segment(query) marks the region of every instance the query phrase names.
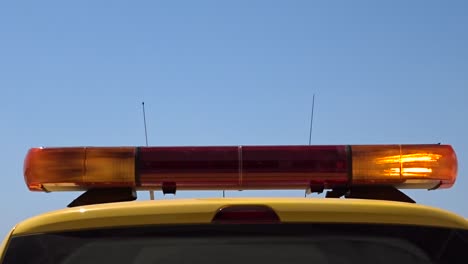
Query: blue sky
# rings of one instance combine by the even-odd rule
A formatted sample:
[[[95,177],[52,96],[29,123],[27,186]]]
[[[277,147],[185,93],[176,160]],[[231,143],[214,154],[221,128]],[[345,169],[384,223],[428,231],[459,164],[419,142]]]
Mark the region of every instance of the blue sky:
[[[89,145],[104,146],[145,145],[140,102],[146,103],[149,138],[150,145],[208,145],[307,144],[309,116],[312,94],[317,94],[312,144],[448,143],[454,145],[459,161],[459,179],[453,189],[433,191],[419,190],[406,192],[419,202],[447,209],[468,217],[468,166],[468,126],[466,121],[468,112],[468,5],[463,1],[307,1],[1,1],[0,6],[0,97],[2,190],[0,194],[0,234],[4,234],[18,221],[39,213],[64,207],[80,193],[30,193],[25,186],[22,173],[23,158],[29,147]],[[302,197],[303,191],[278,191],[274,192],[228,192],[228,196],[288,195]],[[220,192],[179,192],[176,197],[220,196]],[[147,199],[147,193],[140,193],[140,199]]]

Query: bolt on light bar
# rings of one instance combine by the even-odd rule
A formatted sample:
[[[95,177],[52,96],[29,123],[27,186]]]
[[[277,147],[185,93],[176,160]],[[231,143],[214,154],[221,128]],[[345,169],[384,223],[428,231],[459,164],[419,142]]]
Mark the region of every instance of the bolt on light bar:
[[[59,148],[33,148],[29,150],[24,163],[24,176],[28,188],[33,191],[74,191],[94,188],[129,187],[141,190],[163,190],[168,187],[180,190],[232,190],[265,189],[306,189],[312,186],[321,186],[326,189],[363,185],[387,185],[399,188],[429,189],[448,188],[455,183],[457,171],[457,161],[455,152],[450,145],[340,145],[336,146],[231,146],[209,147],[81,147]]]

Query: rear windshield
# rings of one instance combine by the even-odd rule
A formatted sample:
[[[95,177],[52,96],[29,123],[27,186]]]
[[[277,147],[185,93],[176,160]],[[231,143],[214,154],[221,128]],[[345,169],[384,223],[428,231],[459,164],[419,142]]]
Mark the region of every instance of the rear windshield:
[[[199,263],[204,264],[251,264],[266,263],[270,264],[297,263],[379,263],[468,263],[468,231],[434,228],[369,225],[331,225],[275,224],[273,225],[210,225],[188,226],[167,226],[119,229],[97,230],[48,234],[41,234],[13,237],[10,242],[2,263],[7,264],[51,263],[72,264],[84,263],[143,264],[155,263],[174,264]]]

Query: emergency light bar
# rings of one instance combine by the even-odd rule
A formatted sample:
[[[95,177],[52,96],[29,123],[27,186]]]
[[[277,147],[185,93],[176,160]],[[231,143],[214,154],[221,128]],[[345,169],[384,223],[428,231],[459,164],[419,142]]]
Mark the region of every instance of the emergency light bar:
[[[392,186],[398,188],[431,189],[452,187],[456,179],[457,169],[456,154],[450,145],[340,145],[336,146],[231,146],[209,147],[79,147],[57,148],[33,148],[29,150],[24,162],[24,176],[28,188],[33,191],[75,191],[102,188],[128,187],[140,190],[222,190],[283,189],[306,189],[319,186],[323,189],[344,188],[352,186]]]

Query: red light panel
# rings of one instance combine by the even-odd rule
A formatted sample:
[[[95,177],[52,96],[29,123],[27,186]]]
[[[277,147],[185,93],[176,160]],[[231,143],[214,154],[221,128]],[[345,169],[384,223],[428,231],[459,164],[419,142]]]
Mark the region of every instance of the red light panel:
[[[349,179],[348,175],[346,146],[249,146],[247,147],[141,147],[137,160],[137,171],[139,176],[138,180],[142,187],[160,189],[164,183],[170,183],[175,182],[178,190],[215,189],[237,190],[254,189],[308,189],[311,183],[319,183],[332,186],[346,184]]]
[[[161,189],[164,183],[176,183],[177,190],[204,189],[237,189],[239,185],[239,152],[238,147],[140,147],[137,161],[137,171],[138,175],[137,180],[143,187]]]

